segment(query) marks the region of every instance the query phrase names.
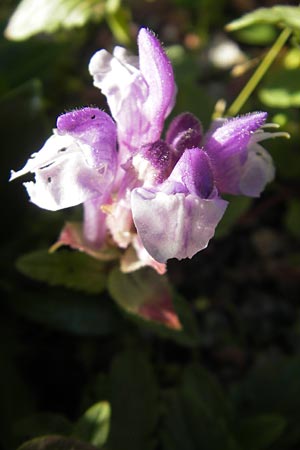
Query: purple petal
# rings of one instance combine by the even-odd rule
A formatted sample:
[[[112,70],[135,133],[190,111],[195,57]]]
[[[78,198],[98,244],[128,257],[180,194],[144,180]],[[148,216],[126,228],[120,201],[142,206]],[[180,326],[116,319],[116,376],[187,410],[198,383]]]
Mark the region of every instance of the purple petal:
[[[248,152],[247,147],[253,132],[257,130],[266,121],[267,113],[254,113],[228,120],[214,130],[208,137],[205,144],[205,150],[210,159],[213,172],[218,190],[225,193],[237,194],[239,190],[239,182],[241,170],[246,161]]]
[[[202,199],[193,195],[185,195],[180,193],[168,195],[162,192],[156,192],[137,187],[132,193],[132,209],[134,222],[143,244],[151,256],[157,261],[162,263],[171,258],[183,259],[184,258],[190,258],[199,251],[205,248],[214,234],[216,226],[222,217],[227,206],[227,202],[221,199],[214,199],[210,200]]]
[[[259,197],[261,193],[264,189],[267,183],[271,182],[274,178],[275,174],[275,170],[274,165],[272,159],[270,155],[260,144],[254,144],[249,147],[248,157],[246,162],[242,169],[241,177],[240,182],[240,192],[241,194],[253,197]]]
[[[212,172],[207,154],[198,148],[194,148],[192,149],[187,149],[180,158],[166,183],[167,186],[171,183],[179,183],[183,185],[184,189],[182,192],[193,194],[203,198],[208,198],[212,193],[214,186],[214,181]],[[177,193],[178,189],[176,189]]]
[[[147,84],[149,91],[144,107],[145,114],[150,124],[151,128],[148,137],[149,141],[153,141],[158,139],[163,127],[163,122],[173,107],[175,99],[176,91],[172,66],[163,49],[160,43],[151,31],[143,28],[139,31],[138,39],[139,55],[139,64],[140,70]]]
[[[54,130],[54,134],[45,143],[39,152],[32,155],[23,169],[18,172],[12,172],[11,180],[30,172],[35,173],[35,182],[24,183],[32,202],[45,209],[54,210],[62,209],[80,204],[91,198],[101,196],[110,188],[115,176],[117,154],[116,149],[116,133],[114,124],[107,114],[95,109],[95,119],[91,119],[91,107],[83,110],[66,114],[58,119],[58,130]]]
[[[201,124],[197,118],[192,114],[187,112],[179,115],[172,121],[167,131],[166,136],[166,142],[171,145],[175,148],[179,158],[185,149],[190,148],[199,147],[201,141],[202,133],[202,129]]]

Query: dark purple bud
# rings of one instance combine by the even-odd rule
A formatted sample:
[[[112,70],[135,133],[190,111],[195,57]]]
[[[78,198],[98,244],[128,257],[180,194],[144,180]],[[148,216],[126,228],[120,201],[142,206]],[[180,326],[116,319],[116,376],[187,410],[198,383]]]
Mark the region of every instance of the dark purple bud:
[[[197,118],[193,114],[189,113],[183,113],[176,117],[171,123],[167,131],[166,136],[166,142],[174,147],[179,158],[185,149],[190,148],[199,147],[202,136],[202,128],[201,124]]]

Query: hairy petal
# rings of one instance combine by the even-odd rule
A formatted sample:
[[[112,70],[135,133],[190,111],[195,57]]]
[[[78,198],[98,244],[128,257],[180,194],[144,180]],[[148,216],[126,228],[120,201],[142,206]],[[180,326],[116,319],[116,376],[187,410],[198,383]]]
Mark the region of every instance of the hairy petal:
[[[176,90],[173,71],[171,63],[167,57],[160,43],[151,31],[142,28],[139,33],[138,37],[139,57],[139,67],[144,79],[146,82],[149,90],[147,98],[144,105],[145,114],[151,126],[147,137],[149,142],[153,141],[158,139],[161,133],[165,119],[172,109],[174,105]]]
[[[138,175],[139,180],[143,180],[143,184],[149,183],[151,185],[162,183],[170,174],[173,167],[173,160],[172,156],[173,150],[164,140],[158,140],[151,144],[146,145],[139,149],[139,151],[132,157],[132,163]]]
[[[247,160],[248,152],[247,148],[253,133],[262,126],[267,117],[266,113],[259,112],[245,115],[237,118],[228,120],[216,126],[213,125],[213,131],[208,133],[204,147],[205,151],[209,157],[211,162],[211,166],[213,171],[217,188],[221,192],[235,194],[239,193],[239,184],[241,169]]]
[[[57,131],[59,135],[69,135],[79,142],[86,161],[89,166],[98,169],[106,165],[110,171],[115,172],[117,160],[116,147],[116,125],[109,115],[97,108],[86,107],[82,109],[69,112],[58,117],[57,122]]]
[[[152,191],[142,188],[138,188],[132,191],[132,209],[134,222],[142,242],[146,249],[153,258],[162,264],[171,258],[183,259],[184,258],[190,258],[199,251],[205,248],[214,234],[216,226],[222,217],[227,206],[227,202],[218,198],[209,200],[200,198],[194,195],[179,193],[169,195],[165,193]]]

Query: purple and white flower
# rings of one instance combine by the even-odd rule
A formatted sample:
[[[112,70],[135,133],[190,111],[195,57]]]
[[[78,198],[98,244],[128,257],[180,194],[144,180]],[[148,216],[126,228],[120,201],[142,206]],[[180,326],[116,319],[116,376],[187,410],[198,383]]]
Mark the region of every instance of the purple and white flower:
[[[220,197],[224,193],[258,196],[274,175],[272,159],[258,142],[270,135],[261,130],[266,118],[266,113],[258,112],[231,119],[215,121],[205,135],[198,119],[189,113],[184,113],[173,119],[163,139],[164,121],[171,111],[175,102],[176,88],[171,64],[159,42],[152,32],[142,27],[138,36],[139,57],[130,56],[125,49],[117,46],[112,54],[102,49],[91,58],[89,69],[95,84],[106,96],[112,117],[97,108],[86,107],[59,116],[53,133],[38,153],[33,154],[22,170],[12,173],[11,180],[29,172],[35,173],[35,181],[24,183],[32,202],[42,208],[55,210],[83,204],[84,212],[82,232],[68,223],[58,242],[86,251],[96,257],[103,258],[103,249],[113,246],[120,248],[122,270],[131,271],[148,264],[161,273],[165,273],[165,262],[171,258],[189,258],[206,247],[226,209],[228,203]]]

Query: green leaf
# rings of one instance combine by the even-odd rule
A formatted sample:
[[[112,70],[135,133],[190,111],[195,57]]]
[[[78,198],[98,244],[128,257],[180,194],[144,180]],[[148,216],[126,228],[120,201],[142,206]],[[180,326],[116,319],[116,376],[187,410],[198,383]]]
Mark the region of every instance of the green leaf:
[[[13,40],[24,40],[35,34],[45,32],[52,33],[61,28],[69,29],[75,27],[81,27],[91,19],[96,20],[100,20],[103,16],[105,4],[103,0],[22,0],[10,19],[5,32],[6,38]]]
[[[129,10],[123,7],[119,7],[119,9],[110,13],[106,12],[106,20],[116,40],[121,43],[125,45],[129,45],[131,41],[130,36],[130,14]]]
[[[20,446],[17,450],[95,450],[95,447],[87,443],[76,440],[72,438],[59,436],[45,436],[43,437],[37,438],[29,441]]]
[[[300,30],[300,8],[297,6],[287,6],[280,5],[269,8],[259,8],[254,11],[249,13],[238,19],[233,21],[226,26],[227,31],[232,31],[239,30],[246,27],[253,25],[262,23],[267,24],[274,24],[278,25],[282,27],[288,27],[296,30]]]
[[[170,328],[178,330],[181,326],[173,306],[172,295],[171,289],[165,276],[159,275],[151,268],[146,268],[126,274],[116,268],[110,274],[108,282],[109,291],[112,297],[117,303],[122,308],[128,313],[139,316],[146,320],[156,322],[164,325]]]
[[[155,448],[155,444],[154,435],[158,418],[158,392],[157,385],[153,370],[146,355],[142,354],[137,351],[128,351],[117,356],[113,362],[111,369],[111,406],[112,410],[111,429],[107,446],[112,449],[117,450],[151,450]]]
[[[258,95],[262,103],[273,108],[283,108],[300,107],[300,96],[299,73],[299,67],[292,69],[280,68],[273,72],[264,83],[262,87],[258,90]]]
[[[236,39],[240,42],[252,45],[259,45],[266,46],[272,44],[275,40],[277,36],[277,31],[274,25],[261,23],[258,23],[236,31],[234,35],[235,39]]]
[[[116,332],[120,327],[122,323],[112,303],[109,299],[88,296],[60,289],[49,289],[38,292],[32,292],[28,291],[19,295],[15,293],[10,300],[10,305],[14,308],[16,312],[33,321],[50,327],[57,330],[83,336],[105,336]]]
[[[183,381],[183,394],[186,399],[188,399],[197,406],[198,411],[202,410],[202,414],[215,420],[219,417],[225,418],[229,421],[232,417],[232,409],[220,385],[213,375],[201,366],[197,364],[195,364],[188,367],[185,371]]]
[[[255,417],[242,420],[238,430],[238,435],[241,445],[244,450],[262,450],[266,449],[278,439],[283,432],[286,425],[286,420],[282,416],[274,414],[268,415],[260,415]]]
[[[37,280],[45,282],[53,286],[60,285],[76,290],[94,294],[100,293],[106,288],[106,280],[105,265],[83,253],[64,250],[54,253],[50,253],[44,250],[40,250],[25,255],[19,258],[17,262],[17,267],[19,271],[25,275]]]
[[[97,403],[90,407],[78,421],[74,427],[73,434],[77,437],[84,441],[86,441],[98,448],[101,448],[105,443],[107,439],[109,431],[110,425],[110,417],[111,413],[110,404],[105,401]]]
[[[224,215],[221,221],[218,225],[216,229],[215,238],[222,238],[229,234],[232,229],[236,224],[239,218],[249,209],[252,202],[252,199],[248,197],[238,196],[228,196],[229,203]]]

